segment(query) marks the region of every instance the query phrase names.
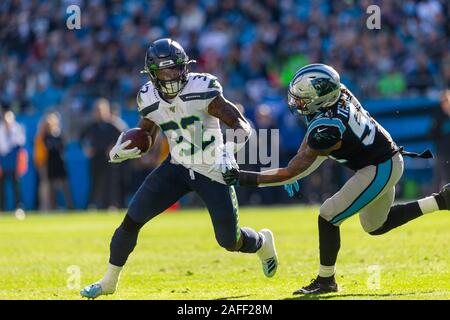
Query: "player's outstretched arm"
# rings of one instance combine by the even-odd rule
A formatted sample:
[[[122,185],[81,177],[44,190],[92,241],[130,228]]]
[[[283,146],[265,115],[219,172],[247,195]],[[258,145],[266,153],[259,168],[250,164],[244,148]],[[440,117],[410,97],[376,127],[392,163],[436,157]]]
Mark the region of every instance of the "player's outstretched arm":
[[[341,140],[331,147],[325,150],[318,150],[310,148],[305,138],[297,154],[290,161],[287,167],[269,170],[259,173],[246,171],[232,170],[224,174],[224,180],[229,185],[251,186],[266,185],[276,185],[279,183],[284,184],[296,179],[313,166],[317,168],[331,152],[340,148],[341,146]]]
[[[305,140],[304,140],[298,152],[289,162],[287,168],[282,168],[265,171],[258,174],[257,179],[257,185],[261,184],[282,182],[286,182],[300,175],[309,169],[317,159],[318,157],[323,156],[321,157],[327,156],[333,151],[338,149],[342,146],[340,141],[330,148],[325,150],[319,150],[313,149],[309,147]]]

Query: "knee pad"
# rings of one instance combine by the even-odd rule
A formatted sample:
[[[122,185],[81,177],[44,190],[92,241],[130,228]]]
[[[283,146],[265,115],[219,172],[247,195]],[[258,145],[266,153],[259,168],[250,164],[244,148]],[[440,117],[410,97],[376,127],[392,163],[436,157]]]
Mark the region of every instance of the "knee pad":
[[[361,225],[363,229],[367,234],[374,235],[379,235],[384,233],[384,225],[376,227],[375,225],[375,227],[365,223],[361,222]]]
[[[331,199],[327,199],[321,206],[319,215],[328,222],[332,220],[337,214],[336,210],[335,210],[333,202]]]
[[[384,227],[384,226],[381,227],[373,231],[367,232],[369,234],[373,236],[380,235],[384,234],[386,231]]]
[[[135,221],[127,214],[124,219],[121,225],[122,225],[123,229],[128,232],[133,233],[139,232],[139,231],[145,223],[140,223]]]

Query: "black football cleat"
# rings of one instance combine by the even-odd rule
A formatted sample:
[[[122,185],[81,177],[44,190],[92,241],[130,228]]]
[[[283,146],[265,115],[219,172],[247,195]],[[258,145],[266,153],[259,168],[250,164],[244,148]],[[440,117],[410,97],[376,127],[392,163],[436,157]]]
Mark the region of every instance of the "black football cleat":
[[[437,193],[433,194],[433,195],[438,203],[439,210],[450,210],[450,183],[449,183],[445,185],[444,185],[440,191],[441,192]]]
[[[299,295],[301,294],[305,295],[320,294],[324,294],[338,291],[338,286],[333,276],[331,279],[317,277],[317,278],[312,280],[310,284],[292,293],[295,295]]]
[[[446,210],[450,210],[450,183],[449,183],[444,186],[443,187],[439,193],[443,198],[445,202],[445,204]]]

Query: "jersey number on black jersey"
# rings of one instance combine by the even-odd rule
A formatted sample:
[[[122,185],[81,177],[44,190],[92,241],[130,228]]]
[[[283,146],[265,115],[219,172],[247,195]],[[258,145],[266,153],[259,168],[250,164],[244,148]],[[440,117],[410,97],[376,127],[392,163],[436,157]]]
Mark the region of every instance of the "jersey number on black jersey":
[[[360,140],[365,146],[370,146],[374,141],[376,130],[375,124],[368,113],[364,110],[362,110],[358,107],[351,103],[344,105],[340,105],[337,110],[338,114],[341,114],[348,118],[348,124],[350,128],[353,132]]]

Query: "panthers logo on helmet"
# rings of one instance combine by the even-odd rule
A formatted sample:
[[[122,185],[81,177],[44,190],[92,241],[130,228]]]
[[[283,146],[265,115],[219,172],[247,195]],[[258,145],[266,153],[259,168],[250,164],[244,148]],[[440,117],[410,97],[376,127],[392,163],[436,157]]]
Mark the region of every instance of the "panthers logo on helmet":
[[[317,78],[312,80],[311,79],[311,83],[313,87],[314,87],[316,91],[318,96],[320,97],[332,92],[334,90],[338,89],[339,85],[330,81],[330,79],[324,78]]]
[[[338,101],[340,94],[340,78],[338,73],[330,66],[322,64],[312,64],[304,67],[299,70],[289,85],[288,96],[288,105],[291,111],[296,111],[303,115],[307,115],[312,114],[330,107]]]

